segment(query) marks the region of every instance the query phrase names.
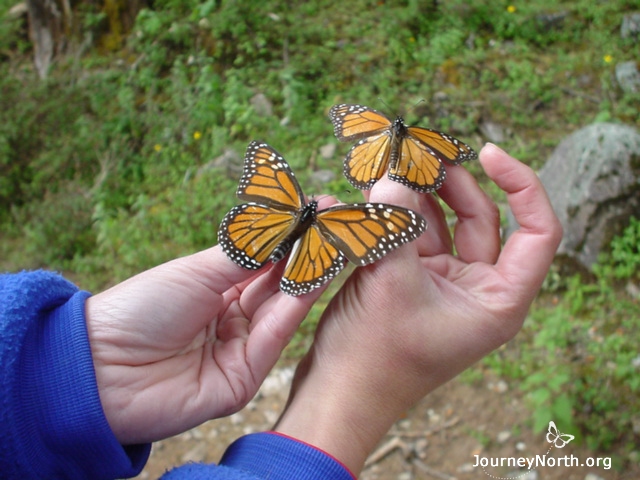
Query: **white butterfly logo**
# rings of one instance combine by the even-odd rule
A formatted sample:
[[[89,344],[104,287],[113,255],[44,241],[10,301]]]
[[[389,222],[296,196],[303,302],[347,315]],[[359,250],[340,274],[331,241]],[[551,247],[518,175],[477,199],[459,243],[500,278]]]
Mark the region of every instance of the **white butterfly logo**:
[[[573,435],[560,433],[557,428],[554,422],[550,420],[548,428],[548,432],[546,436],[547,442],[553,443],[556,448],[562,448],[570,442],[575,438]]]

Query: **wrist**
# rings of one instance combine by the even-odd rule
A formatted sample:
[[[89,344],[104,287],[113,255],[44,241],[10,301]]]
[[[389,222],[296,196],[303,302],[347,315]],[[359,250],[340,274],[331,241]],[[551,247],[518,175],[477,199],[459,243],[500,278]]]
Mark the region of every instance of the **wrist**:
[[[368,381],[360,381],[352,376],[336,374],[323,376],[318,372],[308,375],[313,366],[307,357],[298,368],[287,406],[273,430],[303,442],[323,451],[340,462],[356,475],[360,472],[367,457],[383,437],[395,421],[400,412],[392,405],[379,403],[380,393],[370,392],[371,386]]]

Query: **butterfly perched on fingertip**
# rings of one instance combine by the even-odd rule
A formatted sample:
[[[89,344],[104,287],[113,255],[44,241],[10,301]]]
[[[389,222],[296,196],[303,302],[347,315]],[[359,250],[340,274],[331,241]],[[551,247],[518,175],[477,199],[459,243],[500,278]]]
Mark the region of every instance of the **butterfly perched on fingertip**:
[[[466,144],[448,134],[417,126],[407,126],[400,115],[393,121],[383,113],[362,105],[354,104],[333,105],[328,114],[333,124],[336,137],[341,141],[358,140],[348,153],[344,162],[344,175],[354,187],[363,190],[369,189],[388,171],[389,178],[422,193],[432,192],[441,187],[446,176],[443,160],[454,165],[477,158],[477,153]]]
[[[222,220],[218,232],[218,240],[223,250],[232,261],[246,269],[258,269],[270,261],[275,263],[290,254],[279,289],[292,296],[304,294],[327,283],[343,269],[347,260],[360,267],[375,262],[392,250],[419,237],[427,227],[422,215],[401,207],[376,203],[342,204],[318,211],[318,203],[314,200],[307,203],[298,182],[288,164],[278,152],[267,144],[254,141],[249,144],[245,157],[243,173],[237,191],[237,197],[246,202],[231,209]]]

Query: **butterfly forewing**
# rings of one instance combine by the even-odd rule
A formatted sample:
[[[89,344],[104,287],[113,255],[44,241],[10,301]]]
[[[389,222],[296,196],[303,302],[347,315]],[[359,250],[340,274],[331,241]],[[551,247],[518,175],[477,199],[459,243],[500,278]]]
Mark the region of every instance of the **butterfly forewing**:
[[[348,153],[344,163],[344,174],[348,181],[355,187],[363,190],[370,189],[375,182],[380,179],[387,169],[389,160],[391,136],[386,132],[360,140]]]
[[[266,204],[279,208],[299,210],[303,205],[304,199],[302,191],[291,169],[282,156],[267,144],[253,141],[249,145],[245,156],[244,171],[239,184],[237,192],[238,197],[243,200]]]
[[[413,126],[408,128],[408,135],[427,146],[441,159],[456,165],[468,160],[472,160],[477,158],[477,153],[466,144],[455,138],[447,134],[426,128]]]
[[[392,250],[419,237],[426,228],[426,221],[420,216],[410,210],[399,207],[383,204],[368,204],[339,205],[317,213],[317,224],[323,235],[330,239],[332,243],[338,247],[351,262],[359,266],[363,266],[374,262],[382,257]]]
[[[295,212],[279,211],[264,205],[249,203],[234,207],[222,220],[218,233],[218,240],[228,257],[240,266],[250,269],[255,269],[259,268],[268,261],[273,251],[284,239],[295,226],[296,218]]]
[[[280,284],[281,290],[288,294],[296,296],[306,293],[324,284],[333,278],[345,267],[345,257],[319,230],[317,225],[312,225],[294,246]]]
[[[347,141],[361,138],[375,134],[387,129],[391,126],[391,120],[385,115],[377,111],[361,105],[342,104],[333,106],[329,113],[330,118],[334,126],[334,132],[337,138],[342,141]]]

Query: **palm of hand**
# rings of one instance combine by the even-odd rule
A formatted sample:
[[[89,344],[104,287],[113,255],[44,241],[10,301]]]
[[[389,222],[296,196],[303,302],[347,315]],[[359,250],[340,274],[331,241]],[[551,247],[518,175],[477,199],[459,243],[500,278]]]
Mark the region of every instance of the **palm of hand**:
[[[299,298],[287,297],[278,288],[280,273],[275,268],[252,272],[241,269],[229,262],[218,246],[209,250],[156,267],[87,300],[87,321],[101,399],[109,423],[120,442],[126,444],[148,442],[176,434],[210,419],[230,414],[242,408],[253,396],[320,292]]]
[[[399,204],[419,211],[427,220],[429,227],[421,238],[377,263],[355,272],[326,311],[313,353],[324,365],[335,365],[336,372],[345,364],[353,366],[353,371],[368,371],[370,376],[365,382],[394,391],[408,406],[514,336],[520,328],[530,305],[544,278],[561,237],[561,228],[533,171],[492,146],[481,151],[481,161],[487,173],[505,192],[521,229],[510,237],[501,252],[499,211],[466,170],[459,168],[449,168],[447,182],[438,192],[439,196],[457,215],[453,236],[441,207],[433,195],[417,195],[390,182],[380,181],[369,195],[372,200]]]

